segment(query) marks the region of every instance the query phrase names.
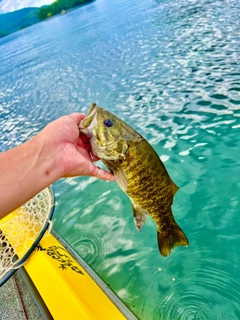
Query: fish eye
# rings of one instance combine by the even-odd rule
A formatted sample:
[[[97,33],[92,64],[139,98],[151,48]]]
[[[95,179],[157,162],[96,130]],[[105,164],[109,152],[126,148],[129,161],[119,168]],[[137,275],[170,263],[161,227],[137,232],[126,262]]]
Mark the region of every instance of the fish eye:
[[[112,125],[112,121],[110,119],[106,119],[105,121],[104,119],[104,123],[107,127],[111,127]]]

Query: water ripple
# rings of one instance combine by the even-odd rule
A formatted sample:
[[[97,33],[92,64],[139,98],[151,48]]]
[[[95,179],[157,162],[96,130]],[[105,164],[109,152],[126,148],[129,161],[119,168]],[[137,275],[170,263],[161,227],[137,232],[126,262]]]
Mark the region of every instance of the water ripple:
[[[171,289],[165,296],[161,302],[160,309],[162,314],[160,319],[167,319],[165,320],[176,319],[186,320],[193,319],[212,319],[212,313],[215,319],[238,319],[240,315],[238,308],[238,303],[240,296],[237,288],[239,287],[239,280],[237,275],[238,269],[233,267],[233,270],[232,274],[227,271],[232,264],[223,259],[216,264],[216,259],[205,256],[213,253],[209,252],[198,252],[199,258],[201,255],[201,260],[199,261],[199,265],[195,264],[195,270],[193,270],[187,283],[185,278],[173,278]],[[231,292],[227,289],[231,287]],[[232,304],[228,304],[230,300]],[[194,258],[197,258],[196,253]]]

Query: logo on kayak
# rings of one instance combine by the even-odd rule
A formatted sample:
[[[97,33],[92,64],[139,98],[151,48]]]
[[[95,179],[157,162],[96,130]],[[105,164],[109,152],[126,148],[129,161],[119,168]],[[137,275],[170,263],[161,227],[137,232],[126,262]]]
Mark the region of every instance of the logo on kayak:
[[[60,264],[59,268],[63,270],[67,270],[69,268],[74,271],[80,274],[84,275],[84,274],[78,267],[75,263],[75,262],[64,247],[58,246],[51,246],[47,248],[43,248],[39,243],[36,247],[36,250],[39,251],[46,251],[47,254],[51,257],[59,262]]]

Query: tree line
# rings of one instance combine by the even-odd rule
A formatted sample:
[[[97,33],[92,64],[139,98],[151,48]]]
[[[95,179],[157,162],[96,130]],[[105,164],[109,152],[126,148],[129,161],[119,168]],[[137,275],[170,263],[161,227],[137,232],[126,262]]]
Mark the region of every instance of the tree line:
[[[35,7],[31,8],[26,8],[18,10],[8,13],[4,14],[0,14],[0,38],[4,37],[12,33],[37,23],[50,17],[54,15],[59,14],[64,10],[68,10],[77,6],[82,5],[85,3],[93,1],[94,0],[57,0],[48,6],[44,6],[40,8]]]
[[[52,16],[60,13],[64,10],[67,10],[76,6],[78,6],[86,2],[92,1],[90,0],[58,0],[54,2],[51,5],[40,8],[38,15],[39,20],[42,21]]]

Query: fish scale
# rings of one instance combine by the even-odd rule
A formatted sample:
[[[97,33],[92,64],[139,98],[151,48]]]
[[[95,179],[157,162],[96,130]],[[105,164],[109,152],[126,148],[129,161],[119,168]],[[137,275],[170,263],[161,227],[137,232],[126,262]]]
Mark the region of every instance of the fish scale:
[[[160,225],[161,220],[161,216],[159,216],[159,210],[163,212],[168,211],[171,205],[174,192],[173,189],[173,184],[168,174],[163,175],[162,172],[166,170],[161,164],[157,155],[152,152],[149,152],[149,147],[151,148],[146,140],[136,144],[129,153],[134,149],[134,154],[130,156],[136,160],[130,162],[129,166],[129,157],[127,153],[123,162],[122,163],[124,170],[128,176],[128,186],[126,191],[130,198],[139,205],[146,210],[146,211]],[[146,159],[143,163],[142,159]],[[131,175],[133,171],[135,175]],[[168,196],[166,197],[167,192]]]

